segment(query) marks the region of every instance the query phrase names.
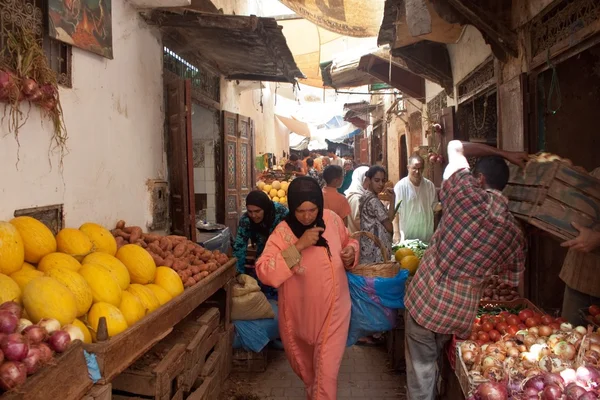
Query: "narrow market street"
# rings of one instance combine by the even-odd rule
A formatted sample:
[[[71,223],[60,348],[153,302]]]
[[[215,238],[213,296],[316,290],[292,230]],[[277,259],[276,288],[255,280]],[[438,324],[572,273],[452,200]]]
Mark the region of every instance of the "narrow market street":
[[[338,400],[362,400],[373,399],[382,400],[405,399],[405,375],[390,370],[387,364],[387,356],[384,347],[366,347],[354,346],[347,349],[342,362],[338,379]],[[267,371],[260,373],[248,373],[236,372],[232,373],[221,394],[220,400],[306,400],[304,385],[292,370],[283,351],[270,350],[268,354],[269,360]]]

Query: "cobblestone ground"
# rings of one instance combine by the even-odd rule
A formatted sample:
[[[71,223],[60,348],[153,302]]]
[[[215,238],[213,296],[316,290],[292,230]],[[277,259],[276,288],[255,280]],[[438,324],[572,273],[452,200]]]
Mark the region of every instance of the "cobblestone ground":
[[[391,371],[387,366],[387,355],[383,347],[364,347],[354,346],[347,349],[342,363],[338,380],[338,400],[378,400],[405,399],[405,375]],[[270,351],[267,371],[262,373],[232,373],[222,392],[221,400],[306,400],[303,384],[291,369],[283,351]]]

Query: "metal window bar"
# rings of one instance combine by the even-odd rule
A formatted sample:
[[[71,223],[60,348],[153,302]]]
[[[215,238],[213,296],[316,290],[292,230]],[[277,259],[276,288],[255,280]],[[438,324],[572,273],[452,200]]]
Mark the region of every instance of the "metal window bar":
[[[220,101],[220,77],[201,66],[194,65],[167,47],[163,47],[163,64],[165,69],[184,79],[191,79],[191,84],[193,89],[197,89],[210,98],[218,102]]]

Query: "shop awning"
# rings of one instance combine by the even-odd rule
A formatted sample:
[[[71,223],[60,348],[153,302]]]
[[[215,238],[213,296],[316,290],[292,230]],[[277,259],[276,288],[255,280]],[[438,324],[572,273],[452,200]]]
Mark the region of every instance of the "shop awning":
[[[384,51],[380,51],[364,55],[351,61],[333,62],[323,68],[323,77],[324,85],[332,87],[336,89],[363,86],[381,82],[386,83],[404,93],[408,96],[421,100],[425,99],[425,82],[424,78],[411,72],[401,60],[394,58],[390,59],[389,55],[386,56]]]
[[[171,10],[153,10],[145,15],[148,22],[159,26],[163,33],[165,45],[182,57],[205,62],[230,80],[266,81],[295,83],[297,79],[305,77],[295,63],[291,52],[282,33],[282,29],[273,18],[263,18],[252,16],[223,15],[199,12],[189,9]]]

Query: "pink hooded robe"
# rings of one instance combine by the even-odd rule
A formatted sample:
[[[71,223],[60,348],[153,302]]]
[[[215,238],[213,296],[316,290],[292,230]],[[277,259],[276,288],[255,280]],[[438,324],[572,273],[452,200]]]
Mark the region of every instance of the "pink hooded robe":
[[[343,248],[351,245],[355,251],[355,259],[353,266],[357,263],[359,255],[359,243],[350,237],[342,220],[333,212],[327,209],[322,213],[326,228],[322,236],[327,240],[332,255],[330,260],[325,247],[313,246],[302,251],[300,262],[290,269],[281,252],[298,241],[286,222],[280,223],[270,237],[263,252],[256,265],[256,272],[259,278],[264,284],[278,288],[279,310],[279,327],[286,354],[294,371],[302,380],[306,386],[307,400],[334,400],[337,396],[337,377],[347,341],[350,318],[351,304],[346,272],[340,254]]]

